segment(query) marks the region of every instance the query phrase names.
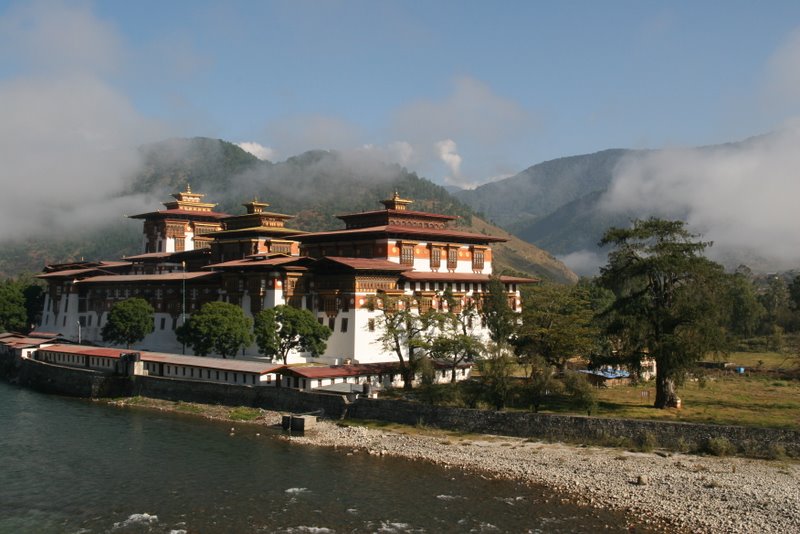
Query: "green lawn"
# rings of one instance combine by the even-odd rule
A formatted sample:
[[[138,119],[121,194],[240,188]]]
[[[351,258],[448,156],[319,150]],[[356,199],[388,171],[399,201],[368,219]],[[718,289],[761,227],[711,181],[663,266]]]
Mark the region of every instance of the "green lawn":
[[[597,390],[599,405],[597,415],[601,417],[636,418],[719,424],[726,424],[800,429],[800,380],[781,380],[767,377],[731,375],[708,379],[704,382],[688,381],[678,389],[678,395],[682,400],[683,408],[659,410],[651,407],[656,395],[653,385],[620,387]]]

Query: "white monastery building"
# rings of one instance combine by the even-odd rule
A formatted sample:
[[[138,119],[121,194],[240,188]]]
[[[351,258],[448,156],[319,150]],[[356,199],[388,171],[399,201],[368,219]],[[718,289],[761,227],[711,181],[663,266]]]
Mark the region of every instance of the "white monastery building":
[[[39,330],[56,333],[67,340],[104,345],[100,332],[114,303],[136,296],[151,302],[155,310],[154,331],[132,349],[176,353],[183,351],[174,330],[206,302],[221,300],[240,306],[249,315],[282,304],[310,310],[333,331],[324,354],[317,358],[301,353],[291,354],[288,363],[357,364],[396,362],[395,354],[383,351],[376,332],[380,311],[369,304],[378,293],[409,297],[418,310],[445,309],[445,290],[463,306],[472,300],[479,308],[492,276],[492,244],[505,239],[449,228],[455,217],[409,209],[411,202],[396,194],[382,202],[383,209],[339,216],[346,228],[332,231],[311,233],[285,227],[291,216],[266,211],[268,204],[254,200],[244,204],[246,214],[230,215],[213,211],[214,206],[189,189],[172,195],[176,200],[164,203],[166,209],[132,216],[143,221],[143,253],[116,261],[79,262],[46,266],[40,277],[49,283]],[[519,285],[537,280],[502,276],[511,309],[521,310]],[[488,332],[477,316],[472,334],[487,340]],[[244,351],[243,359],[259,357],[255,344]]]

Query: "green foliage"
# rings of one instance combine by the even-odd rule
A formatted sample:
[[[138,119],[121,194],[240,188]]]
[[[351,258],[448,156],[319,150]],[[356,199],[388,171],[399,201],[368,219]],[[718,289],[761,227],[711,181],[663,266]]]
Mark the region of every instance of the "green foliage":
[[[720,346],[723,341],[724,307],[718,304],[722,292],[722,267],[701,255],[709,244],[695,239],[686,229],[683,222],[652,218],[645,220],[636,220],[631,228],[612,228],[607,231],[600,245],[614,245],[608,257],[608,263],[601,271],[601,284],[615,293],[616,299],[606,314],[608,321],[607,334],[625,341],[625,353],[618,356],[631,358],[646,351],[657,361],[657,382],[655,406],[661,408],[675,406],[678,400],[674,388],[686,370],[707,352]]]
[[[332,333],[328,327],[320,324],[311,311],[284,305],[279,305],[274,308],[263,310],[256,315],[254,329],[257,344],[262,353],[280,358],[285,365],[290,351],[309,352],[315,357],[324,353],[326,348],[326,342]]]
[[[232,304],[223,302],[210,302],[203,305],[200,310],[192,315],[185,324],[178,328],[176,332],[178,341],[192,348],[195,354],[205,356],[213,352],[220,354],[223,358],[234,357],[240,349],[247,348],[252,342],[252,319],[246,316],[241,308]]]
[[[530,368],[528,383],[525,389],[527,398],[534,411],[538,412],[540,406],[549,397],[557,392],[559,385],[554,378],[552,368],[546,363],[544,359],[538,356],[534,356],[529,362]]]
[[[432,309],[420,314],[413,307],[413,299],[406,296],[395,297],[381,293],[370,300],[369,308],[377,312],[375,325],[378,335],[377,340],[385,351],[394,353],[399,361],[405,389],[411,389],[419,361],[429,354],[433,340],[433,328],[441,322],[438,313]]]
[[[141,341],[154,329],[154,309],[146,300],[139,298],[130,298],[114,304],[109,312],[107,322],[102,328],[101,335],[104,341],[114,344],[124,344],[128,349],[134,343]]]
[[[574,286],[553,285],[539,285],[528,288],[523,296],[522,322],[514,341],[515,351],[523,362],[539,356],[549,364],[563,369],[568,359],[578,355],[588,356],[595,348],[600,331],[594,323],[594,312],[588,288],[582,285]]]
[[[482,313],[489,331],[491,340],[498,344],[503,344],[508,343],[515,331],[517,320],[517,315],[510,307],[508,301],[508,295],[506,291],[505,286],[498,277],[492,277],[487,288],[487,294],[484,299]]]
[[[483,352],[485,348],[480,340],[474,333],[474,325],[479,323],[480,318],[474,301],[470,300],[463,304],[453,297],[452,293],[448,287],[442,298],[448,303],[447,311],[441,313],[438,319],[438,333],[431,343],[430,354],[434,358],[448,362],[451,366],[451,382],[455,382],[457,367],[460,363],[475,361]]]
[[[727,327],[732,335],[742,338],[746,338],[755,335],[767,311],[759,300],[751,278],[742,272],[738,271],[736,273],[726,276],[725,296],[729,307],[729,318]]]
[[[574,400],[575,404],[589,415],[597,409],[597,395],[594,387],[588,381],[584,374],[572,372],[566,372],[563,378],[563,381],[566,393]]]
[[[714,437],[707,439],[704,451],[715,456],[727,456],[736,452],[736,450],[732,443],[727,438],[721,437]]]
[[[28,324],[27,319],[26,302],[23,285],[16,281],[12,280],[6,280],[0,283],[0,328],[3,331],[27,331]]]
[[[490,347],[488,357],[480,362],[480,370],[485,390],[485,394],[488,402],[498,410],[502,410],[506,405],[510,397],[513,387],[513,382],[514,360],[507,350],[500,346]]]

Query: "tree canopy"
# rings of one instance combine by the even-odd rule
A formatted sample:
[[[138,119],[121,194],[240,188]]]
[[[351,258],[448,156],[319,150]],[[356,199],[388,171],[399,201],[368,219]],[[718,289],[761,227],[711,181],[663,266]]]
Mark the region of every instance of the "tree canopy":
[[[178,341],[192,348],[193,352],[198,355],[205,356],[213,352],[217,353],[224,358],[235,357],[238,351],[250,345],[253,341],[252,328],[253,322],[239,306],[224,302],[217,301],[204,304],[199,311],[191,315],[185,324],[178,328],[176,332]]]
[[[487,290],[487,294],[484,299],[482,310],[482,314],[490,333],[491,340],[499,344],[506,344],[514,333],[516,326],[517,314],[513,311],[509,305],[507,292],[504,285],[498,277],[492,277],[488,284]]]
[[[17,282],[12,280],[5,280],[0,285],[0,328],[3,331],[13,330],[14,331],[26,331],[28,325],[26,307],[26,301],[23,286]]]
[[[473,362],[484,352],[485,348],[475,332],[475,326],[480,319],[476,304],[471,298],[463,302],[453,296],[452,291],[448,288],[442,297],[448,304],[447,311],[442,313],[438,320],[438,335],[431,341],[430,352],[433,357],[448,362],[451,369],[451,382],[456,382],[456,373],[459,364],[465,362]]]
[[[675,392],[675,385],[686,369],[709,351],[720,345],[723,319],[720,307],[716,305],[723,273],[722,267],[701,255],[710,243],[700,241],[686,230],[684,222],[652,218],[644,220],[635,220],[630,228],[611,228],[605,234],[600,244],[613,246],[606,266],[601,269],[600,283],[615,293],[616,299],[607,311],[609,335],[626,339],[629,354],[620,356],[638,356],[647,351],[655,360],[657,365],[655,406],[660,408],[676,406],[679,400]]]
[[[550,365],[563,369],[568,359],[576,355],[587,356],[594,350],[600,333],[594,322],[594,312],[588,289],[585,285],[571,286],[550,284],[534,286],[526,290],[523,300],[522,320],[514,340],[515,351],[523,362],[528,361],[538,356],[542,358]]]
[[[107,321],[100,332],[104,341],[114,344],[124,344],[128,349],[133,344],[142,340],[154,329],[154,309],[146,300],[139,298],[130,298],[114,304],[109,312]]]
[[[384,293],[380,293],[370,301],[370,307],[377,312],[376,324],[377,340],[385,351],[392,352],[397,356],[400,366],[405,389],[411,389],[418,364],[429,352],[431,347],[433,331],[438,321],[438,313],[433,309],[420,313],[413,308],[413,298],[406,296],[391,296]]]
[[[331,336],[332,332],[327,326],[320,324],[311,311],[284,305],[280,305],[273,308],[263,310],[256,315],[254,329],[257,344],[262,353],[280,358],[286,364],[289,353],[294,350],[301,352],[309,352],[316,357],[325,352],[327,339]]]

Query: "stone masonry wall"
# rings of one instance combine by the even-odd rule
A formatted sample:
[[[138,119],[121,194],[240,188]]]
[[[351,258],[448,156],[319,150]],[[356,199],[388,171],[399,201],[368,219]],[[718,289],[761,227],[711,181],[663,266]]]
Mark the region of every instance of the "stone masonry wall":
[[[539,414],[528,412],[501,412],[445,407],[402,401],[360,398],[348,408],[347,418],[387,421],[411,425],[422,424],[444,429],[475,433],[482,433],[535,438],[556,441],[610,443],[628,440],[632,445],[647,443],[675,450],[705,450],[710,439],[724,438],[742,454],[771,456],[781,451],[795,457],[800,456],[800,432],[781,429],[622,419],[610,419],[594,417]]]

